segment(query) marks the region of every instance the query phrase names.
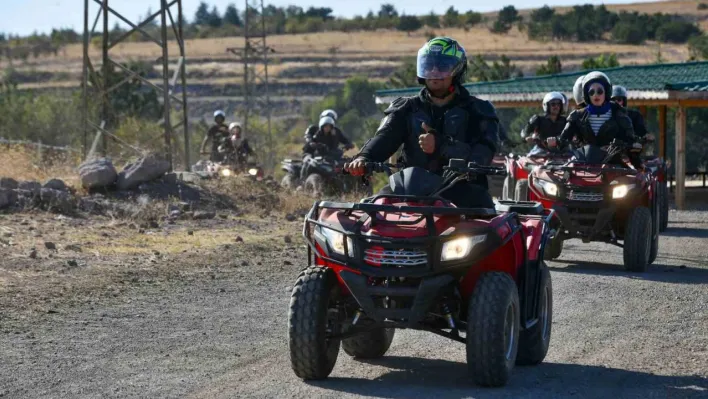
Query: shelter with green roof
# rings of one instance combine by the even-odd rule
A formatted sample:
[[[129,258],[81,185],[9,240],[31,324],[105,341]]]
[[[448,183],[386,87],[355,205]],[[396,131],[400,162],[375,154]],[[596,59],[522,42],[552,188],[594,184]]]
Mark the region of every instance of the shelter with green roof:
[[[692,62],[688,63],[641,65],[601,69],[611,79],[612,83],[626,87],[630,106],[639,108],[644,115],[648,106],[658,107],[659,137],[659,155],[666,159],[666,119],[667,107],[676,107],[676,154],[673,162],[676,170],[676,204],[678,209],[683,209],[685,204],[685,175],[686,107],[708,107],[708,62]],[[563,92],[572,104],[572,87],[578,77],[589,72],[588,70],[551,75],[519,78],[501,81],[469,83],[464,85],[474,96],[490,101],[498,108],[538,107],[545,94],[551,91]],[[420,86],[408,88],[376,91],[376,104],[388,104],[397,97],[414,95],[419,92]]]

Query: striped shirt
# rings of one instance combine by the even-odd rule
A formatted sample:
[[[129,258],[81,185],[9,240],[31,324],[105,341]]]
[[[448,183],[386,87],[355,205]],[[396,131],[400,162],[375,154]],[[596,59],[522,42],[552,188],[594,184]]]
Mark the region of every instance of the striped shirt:
[[[588,118],[588,122],[589,122],[592,129],[596,136],[597,136],[600,129],[605,122],[609,120],[612,116],[612,111],[610,108],[606,113],[598,115],[594,114],[590,114]]]

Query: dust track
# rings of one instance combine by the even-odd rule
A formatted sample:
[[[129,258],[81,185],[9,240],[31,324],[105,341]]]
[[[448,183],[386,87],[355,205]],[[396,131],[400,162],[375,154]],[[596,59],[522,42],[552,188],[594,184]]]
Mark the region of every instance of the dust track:
[[[467,381],[463,345],[424,332],[398,331],[391,348],[383,359],[367,362],[351,359],[343,351],[329,380],[305,383],[294,376],[289,365],[286,324],[290,287],[306,259],[304,248],[276,246],[258,254],[236,252],[219,254],[224,261],[203,266],[210,271],[184,281],[171,280],[161,284],[134,287],[118,297],[63,309],[59,312],[4,325],[0,337],[0,393],[9,398],[61,397],[80,398],[107,397],[189,397],[193,398],[266,397],[500,398],[504,397],[673,398],[707,397],[708,393],[708,213],[704,212],[671,212],[669,230],[662,236],[659,258],[647,274],[630,274],[621,268],[621,249],[608,246],[570,241],[559,262],[550,262],[554,289],[554,318],[550,351],[542,366],[516,368],[507,388],[482,390]],[[234,267],[234,259],[247,261],[248,265]]]

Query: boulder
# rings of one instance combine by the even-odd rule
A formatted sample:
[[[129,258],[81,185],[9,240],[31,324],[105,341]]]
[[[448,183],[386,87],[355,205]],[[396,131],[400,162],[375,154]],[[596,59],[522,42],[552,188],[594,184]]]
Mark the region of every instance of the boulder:
[[[75,208],[76,202],[73,196],[67,192],[48,188],[41,188],[41,200],[46,209],[62,213],[71,213]]]
[[[33,181],[24,181],[19,183],[18,188],[20,190],[28,191],[32,193],[34,195],[39,195],[42,188],[42,186],[39,182]]]
[[[85,188],[96,188],[109,186],[115,183],[117,176],[116,171],[110,159],[104,158],[91,160],[84,163],[79,166],[79,173],[81,178],[82,186]]]
[[[17,189],[19,185],[17,181],[14,179],[6,177],[2,177],[1,179],[0,177],[0,188],[9,189]]]
[[[44,188],[52,189],[62,191],[67,191],[67,187],[65,183],[62,180],[58,179],[51,179],[45,183],[43,187]]]
[[[139,186],[140,184],[152,181],[162,176],[169,171],[170,166],[168,162],[164,160],[156,154],[151,154],[142,158],[133,164],[129,164],[119,173],[117,182],[119,190],[128,190]]]
[[[17,194],[14,190],[5,188],[0,188],[0,209],[6,208],[12,206],[16,203],[17,199]]]

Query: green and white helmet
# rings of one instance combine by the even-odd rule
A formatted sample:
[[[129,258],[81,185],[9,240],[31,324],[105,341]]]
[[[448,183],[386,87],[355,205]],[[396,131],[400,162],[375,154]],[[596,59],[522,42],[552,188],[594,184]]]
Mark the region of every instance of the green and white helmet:
[[[417,75],[419,84],[424,84],[425,79],[443,79],[453,76],[453,83],[462,83],[467,70],[467,59],[465,50],[458,42],[451,38],[447,37],[437,37],[432,39],[419,49],[417,56]]]

